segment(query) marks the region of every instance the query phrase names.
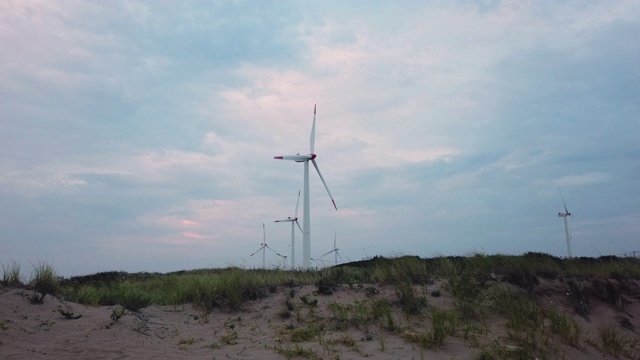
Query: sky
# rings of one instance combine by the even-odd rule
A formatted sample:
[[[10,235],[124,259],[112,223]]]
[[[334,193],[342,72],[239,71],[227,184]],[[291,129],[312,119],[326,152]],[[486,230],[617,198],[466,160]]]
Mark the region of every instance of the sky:
[[[380,256],[417,255],[521,254],[530,251],[567,256],[560,189],[571,214],[569,221],[574,256],[597,256],[640,251],[640,4],[634,1],[146,1],[0,0],[0,260],[4,267],[15,260],[27,274],[37,262],[50,262],[61,276],[69,276],[116,270],[160,272],[228,266],[261,267],[261,253],[251,256],[262,244],[264,222],[268,246],[283,254],[288,252],[291,227],[273,221],[293,215],[303,176],[303,164],[273,159],[274,155],[308,154],[313,111],[317,105],[315,154],[319,166],[337,204],[336,212],[317,174],[311,173],[311,252],[314,259],[331,260],[334,238],[344,261]],[[267,252],[267,267],[282,266],[282,258]],[[296,233],[297,262],[302,259],[301,233]]]

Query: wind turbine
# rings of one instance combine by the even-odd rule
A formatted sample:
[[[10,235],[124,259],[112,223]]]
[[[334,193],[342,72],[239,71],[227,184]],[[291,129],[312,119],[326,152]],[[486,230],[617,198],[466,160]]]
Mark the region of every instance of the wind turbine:
[[[276,220],[273,222],[291,222],[291,242],[290,246],[291,250],[291,268],[295,268],[295,237],[294,224],[297,225],[300,231],[304,233],[298,221],[298,216],[297,218],[300,196],[300,192],[299,190],[295,211],[295,217],[287,217],[286,219]]]
[[[273,159],[288,160],[304,163],[304,188],[303,229],[303,268],[310,268],[311,264],[311,246],[310,213],[309,175],[309,161],[312,162],[326,190],[332,201],[334,207],[337,211],[337,206],[321,173],[315,160],[317,155],[314,153],[316,114],[316,107],[314,104],[314,114],[310,140],[310,153],[305,155],[298,154],[294,155],[276,156]]]
[[[328,252],[321,256],[322,257],[323,257],[333,252],[335,253],[334,255],[335,261],[335,265],[339,264],[337,260],[339,256],[341,261],[342,261],[342,257],[340,256],[338,252],[339,250],[336,246],[336,235],[334,232],[334,249]]]
[[[564,219],[565,231],[567,250],[568,258],[572,258],[571,245],[571,237],[569,232],[568,221],[568,217],[572,215],[571,214],[568,210],[560,188],[558,188],[559,191],[562,199],[565,211],[564,213],[559,211],[558,216],[559,217],[563,217]]]
[[[265,255],[266,249],[268,249],[275,253],[277,255],[281,257],[283,257],[284,256],[280,254],[267,245],[266,240],[266,234],[265,225],[263,222],[263,241],[260,248],[250,255],[251,256],[255,255],[257,253],[262,250],[262,256],[263,264],[262,269],[266,268]]]

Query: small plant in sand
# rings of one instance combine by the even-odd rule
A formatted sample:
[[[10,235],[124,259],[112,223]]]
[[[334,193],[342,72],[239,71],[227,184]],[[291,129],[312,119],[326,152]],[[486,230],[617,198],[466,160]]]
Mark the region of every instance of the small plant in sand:
[[[235,329],[236,325],[232,323],[228,324],[227,325],[227,333],[224,335],[220,336],[220,343],[227,345],[234,345],[238,343],[238,333]],[[238,321],[241,321],[241,318],[238,318]]]
[[[195,339],[192,337],[188,338],[185,338],[181,339],[178,341],[178,345],[191,345],[195,343]]]
[[[401,282],[396,285],[396,295],[398,296],[400,305],[403,311],[407,317],[411,315],[415,315],[420,313],[422,309],[427,306],[427,297],[423,295],[425,294],[419,295],[411,282]]]
[[[289,331],[290,338],[292,342],[304,342],[309,341],[319,336],[324,333],[324,327],[320,324],[312,324],[308,326],[301,328],[294,328]]]
[[[317,360],[322,359],[312,349],[303,347],[296,343],[294,346],[283,347],[279,345],[275,346],[274,349],[276,352],[282,355],[287,359],[292,359],[298,357],[300,357],[312,360]]]
[[[546,316],[549,320],[549,327],[552,334],[559,335],[562,341],[570,346],[577,347],[580,341],[582,334],[582,327],[570,316],[555,310],[549,310],[546,314]]]
[[[6,265],[2,264],[3,275],[2,278],[2,283],[4,286],[15,287],[22,287],[22,282],[20,269],[20,265],[13,260],[10,264]]]
[[[359,353],[359,349],[356,342],[350,335],[346,334],[339,337],[333,338],[328,339],[327,342],[333,344],[338,344],[357,350]]]
[[[421,333],[413,331],[406,331],[404,334],[404,338],[409,341],[417,344],[424,348],[433,349],[439,348],[443,346],[447,336],[455,335],[458,324],[458,317],[453,311],[440,309],[436,308],[432,308],[429,312],[429,317],[431,321],[431,329],[425,331]]]
[[[598,332],[599,348],[603,353],[613,355],[611,356],[617,357],[622,354],[623,356],[625,353],[625,348],[633,342],[626,336],[620,332],[615,324],[605,325],[598,327]]]
[[[300,297],[300,300],[307,306],[309,315],[314,315],[314,310],[317,306],[318,305],[318,301],[316,298],[312,298],[308,295],[304,295]]]
[[[127,310],[123,307],[122,306],[118,306],[112,310],[110,317],[113,322],[116,322],[121,318],[127,314]]]
[[[382,352],[384,352],[386,348],[386,335],[381,325],[379,333],[379,350]]]
[[[51,265],[45,262],[40,262],[34,266],[34,269],[30,283],[31,287],[38,293],[30,297],[31,302],[35,304],[42,304],[46,295],[55,295],[58,293],[60,284],[57,274]]]
[[[75,315],[74,312],[70,311],[67,311],[61,308],[58,308],[58,312],[67,319],[72,320],[78,319],[82,317],[82,315]]]
[[[335,326],[336,330],[345,330],[350,326],[354,326],[368,332],[369,324],[373,318],[373,314],[365,301],[356,301],[352,304],[342,304],[335,302],[328,303],[327,308],[332,314],[332,318],[335,322]]]
[[[277,315],[282,319],[287,319],[291,317],[292,313],[293,310],[294,312],[294,305],[291,299],[292,298],[286,297],[284,301],[284,307],[279,311]]]

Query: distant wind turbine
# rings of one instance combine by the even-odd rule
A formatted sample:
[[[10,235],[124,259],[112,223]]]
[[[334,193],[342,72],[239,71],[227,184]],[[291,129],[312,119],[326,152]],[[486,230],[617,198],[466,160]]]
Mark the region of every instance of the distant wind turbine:
[[[266,234],[265,225],[263,222],[263,241],[260,248],[250,255],[251,257],[262,250],[262,257],[263,263],[262,268],[265,269],[266,267],[265,257],[265,253],[266,249],[268,249],[275,253],[277,255],[281,257],[283,257],[283,255],[280,254],[267,245],[266,238]],[[286,259],[286,255],[284,258]]]
[[[559,217],[564,217],[565,233],[566,238],[567,254],[568,258],[572,258],[571,245],[571,236],[569,231],[568,222],[568,217],[572,215],[571,214],[568,210],[563,196],[561,190],[558,188],[559,191],[562,199],[565,211],[564,213],[559,211],[558,216]]]
[[[335,261],[335,265],[339,264],[338,263],[338,256],[342,262],[342,257],[340,256],[338,252],[339,250],[336,245],[336,240],[337,236],[334,232],[334,246],[333,250],[330,251],[321,256],[322,257],[323,257],[333,252],[334,254]]]
[[[275,156],[274,159],[287,160],[304,163],[304,188],[303,229],[303,268],[311,268],[311,246],[310,213],[309,175],[309,161],[312,162],[326,190],[332,201],[334,207],[337,211],[337,206],[321,173],[315,160],[317,155],[314,153],[315,137],[316,111],[316,107],[314,104],[314,114],[310,140],[310,153],[305,155],[296,154],[296,155]]]
[[[291,222],[291,241],[290,245],[291,263],[291,268],[295,268],[295,237],[294,224],[297,225],[300,231],[304,233],[298,221],[298,216],[297,218],[300,196],[300,192],[299,190],[295,211],[295,217],[287,217],[286,219],[276,220],[273,222]]]

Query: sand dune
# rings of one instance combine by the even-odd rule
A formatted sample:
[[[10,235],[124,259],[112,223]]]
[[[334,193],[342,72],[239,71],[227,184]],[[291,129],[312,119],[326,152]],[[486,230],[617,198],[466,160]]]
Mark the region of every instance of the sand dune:
[[[518,345],[509,341],[507,319],[497,311],[484,313],[482,318],[473,320],[479,330],[465,335],[463,327],[445,339],[442,346],[424,348],[410,339],[432,328],[427,309],[451,309],[454,298],[449,294],[445,283],[437,281],[420,290],[425,293],[437,290],[442,296],[428,298],[428,305],[421,315],[405,316],[397,305],[397,294],[392,286],[339,286],[332,295],[317,295],[315,286],[305,285],[292,288],[295,294],[291,298],[291,288],[281,287],[264,299],[247,302],[239,312],[217,309],[207,315],[189,304],[174,306],[149,306],[137,312],[129,312],[115,322],[111,317],[117,306],[90,307],[47,296],[43,304],[31,304],[29,300],[30,290],[3,288],[0,295],[0,359],[142,359],[149,358],[172,359],[180,358],[199,359],[273,359],[296,358],[335,359],[473,359],[488,355],[482,351],[493,346],[493,354],[505,358],[518,357]],[[534,296],[539,307],[554,309],[570,315],[583,329],[583,339],[575,348],[551,336],[541,338],[548,344],[540,344],[542,358],[595,359],[610,358],[586,339],[598,340],[601,326],[612,325],[630,339],[639,339],[635,333],[640,315],[639,299],[627,296],[623,310],[602,302],[592,302],[588,318],[575,314],[564,284],[556,281],[544,281],[536,288]],[[357,324],[340,324],[330,306],[363,303],[371,299],[388,299],[393,306],[394,331],[381,326],[382,321]],[[305,304],[300,298],[305,295],[318,302],[315,306]],[[295,307],[292,312],[284,311],[288,297]],[[305,329],[318,332],[307,338],[303,336]],[[68,319],[59,310],[72,314],[78,319]]]

